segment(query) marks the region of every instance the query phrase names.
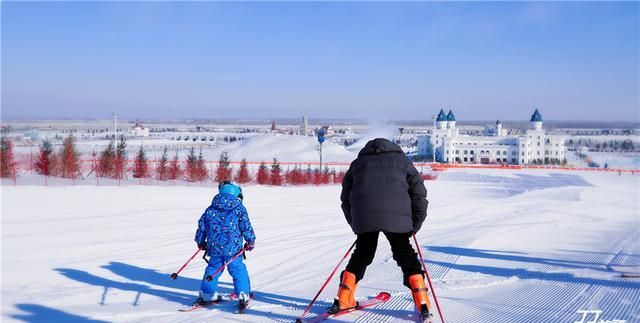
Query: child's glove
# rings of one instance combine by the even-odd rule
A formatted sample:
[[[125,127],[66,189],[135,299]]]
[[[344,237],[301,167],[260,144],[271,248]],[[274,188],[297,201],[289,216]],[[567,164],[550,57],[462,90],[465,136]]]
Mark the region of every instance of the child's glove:
[[[255,247],[253,241],[252,243],[248,242],[245,242],[244,248],[248,251],[252,251],[254,248]]]
[[[201,250],[206,250],[207,246],[206,242],[201,242],[203,243],[198,244],[198,248]]]

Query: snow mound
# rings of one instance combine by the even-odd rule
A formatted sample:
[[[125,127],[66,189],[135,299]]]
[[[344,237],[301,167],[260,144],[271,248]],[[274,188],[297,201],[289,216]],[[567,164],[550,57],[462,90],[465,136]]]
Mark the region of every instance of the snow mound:
[[[231,160],[237,161],[245,158],[249,161],[263,161],[268,162],[275,158],[281,161],[294,162],[318,162],[319,158],[318,143],[315,137],[283,135],[277,134],[267,134],[269,135],[254,136],[243,141],[227,145],[221,148],[220,152],[225,151],[229,154]],[[328,141],[323,144],[323,161],[328,162],[350,162],[356,158],[356,154],[347,150],[344,146]]]

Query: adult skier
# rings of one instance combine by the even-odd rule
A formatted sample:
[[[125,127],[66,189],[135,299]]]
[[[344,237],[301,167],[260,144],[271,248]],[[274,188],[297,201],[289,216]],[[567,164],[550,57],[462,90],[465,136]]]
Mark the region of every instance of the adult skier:
[[[351,164],[342,182],[341,205],[346,220],[357,236],[356,247],[345,270],[341,273],[341,280],[337,296],[328,313],[337,313],[357,306],[355,295],[357,283],[363,278],[367,266],[372,263],[376,251],[379,233],[383,233],[390,244],[394,259],[401,268],[404,276],[404,285],[411,289],[416,308],[422,318],[427,319],[430,315],[430,305],[422,268],[415,251],[410,242],[410,237],[420,229],[426,217],[428,202],[426,198],[427,191],[420,174],[398,145],[386,139],[378,138],[368,142]]]
[[[217,292],[218,280],[223,271],[216,273],[219,268],[244,248],[249,251],[253,250],[256,238],[246,209],[242,203],[243,198],[241,186],[229,181],[222,181],[218,187],[219,192],[213,199],[211,204],[198,221],[198,228],[195,235],[195,241],[200,249],[206,251],[210,258],[202,280],[196,305],[205,305],[221,300],[221,296]],[[234,290],[239,302],[238,306],[240,311],[244,310],[248,305],[250,298],[251,291],[249,275],[246,266],[243,262],[243,257],[238,257],[228,264],[228,270],[233,278]]]

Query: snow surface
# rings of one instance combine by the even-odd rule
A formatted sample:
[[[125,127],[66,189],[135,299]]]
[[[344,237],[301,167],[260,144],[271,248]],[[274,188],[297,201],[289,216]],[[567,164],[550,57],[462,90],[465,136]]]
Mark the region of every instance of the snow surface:
[[[175,282],[168,277],[196,250],[193,240],[196,222],[215,192],[210,187],[108,186],[12,186],[5,180],[1,188],[2,216],[2,322],[294,322],[354,239],[339,209],[339,186],[268,187],[245,186],[246,204],[258,237],[256,249],[248,255],[247,263],[255,293],[253,307],[243,316],[233,314],[234,303],[227,302],[213,308],[186,313],[176,311],[194,300],[205,263],[197,258]],[[621,278],[621,273],[640,266],[640,176],[605,173],[462,169],[443,172],[437,181],[427,182],[430,204],[427,222],[418,236],[427,257],[429,271],[447,322],[577,322],[581,317],[577,310],[602,309],[602,319],[640,322],[640,281],[636,278]],[[391,256],[388,243],[381,241],[377,256],[357,290],[360,298],[385,290],[392,294],[392,301],[373,309],[341,317],[338,321],[375,322],[409,322],[413,317],[410,292],[401,284],[401,274]],[[316,314],[329,305],[338,287],[335,277],[312,310]],[[220,291],[231,292],[230,277],[224,273]]]
[[[268,134],[251,137],[245,140],[232,143],[219,147],[214,153],[218,155],[223,151],[227,151],[231,160],[238,161],[244,158],[250,161],[262,161],[269,162],[276,158],[281,161],[292,162],[319,162],[318,142],[316,137],[275,134]],[[350,151],[343,146],[330,141],[325,141],[323,145],[323,157],[325,161],[340,162],[351,162],[358,154]]]
[[[182,160],[187,156],[191,147],[195,147],[196,154],[202,151],[204,158],[216,162],[223,151],[227,152],[232,161],[239,161],[245,158],[252,162],[263,162],[271,163],[274,157],[281,161],[302,163],[307,162],[317,163],[319,159],[318,143],[316,137],[278,134],[251,134],[227,134],[225,135],[243,136],[247,139],[229,143],[222,141],[211,142],[191,141],[179,141],[153,138],[144,140],[138,138],[128,139],[127,143],[128,157],[132,160],[136,155],[141,145],[145,148],[148,158],[156,160],[160,158],[164,148],[168,147],[168,156],[171,160],[177,152]],[[327,139],[323,145],[323,161],[338,162],[351,162],[357,155],[359,149],[354,151],[348,150],[343,146]],[[92,159],[90,155],[95,150],[98,154],[109,144],[105,139],[101,141],[78,141],[78,150],[83,153],[85,158]],[[31,154],[38,154],[38,146],[32,147],[16,147],[16,155],[22,160],[29,160]]]

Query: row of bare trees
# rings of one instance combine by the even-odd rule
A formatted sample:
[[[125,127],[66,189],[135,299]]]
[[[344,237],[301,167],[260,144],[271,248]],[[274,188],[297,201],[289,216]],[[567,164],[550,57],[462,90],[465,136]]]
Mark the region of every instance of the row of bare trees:
[[[209,169],[201,151],[197,154],[192,147],[184,160],[180,160],[178,152],[170,160],[168,148],[164,148],[162,155],[158,161],[150,161],[143,145],[139,148],[132,162],[128,160],[127,141],[122,135],[117,142],[112,141],[101,151],[92,153],[93,160],[91,170],[87,175],[93,174],[98,177],[120,179],[126,178],[128,174],[138,179],[154,178],[160,181],[175,180],[185,180],[193,182],[232,180],[241,184],[254,183],[265,185],[280,185],[287,184],[292,185],[340,183],[345,173],[327,169],[312,169],[311,164],[304,168],[300,165],[284,170],[276,158],[269,164],[262,162],[253,176],[246,159],[242,160],[236,170],[232,167],[230,157],[225,151],[221,154],[215,169]],[[64,140],[62,146],[56,151],[49,140],[44,140],[39,147],[39,153],[32,165],[37,173],[48,176],[71,177],[81,176],[80,155],[76,147],[76,138],[70,133]],[[2,177],[15,177],[15,165],[12,142],[3,137],[2,142],[1,169]]]
[[[37,173],[49,176],[56,176],[68,178],[76,178],[80,173],[80,154],[76,147],[75,142],[76,140],[74,136],[70,134],[63,140],[63,144],[57,152],[53,148],[52,144],[48,140],[44,140],[40,146],[40,151],[33,165]]]

